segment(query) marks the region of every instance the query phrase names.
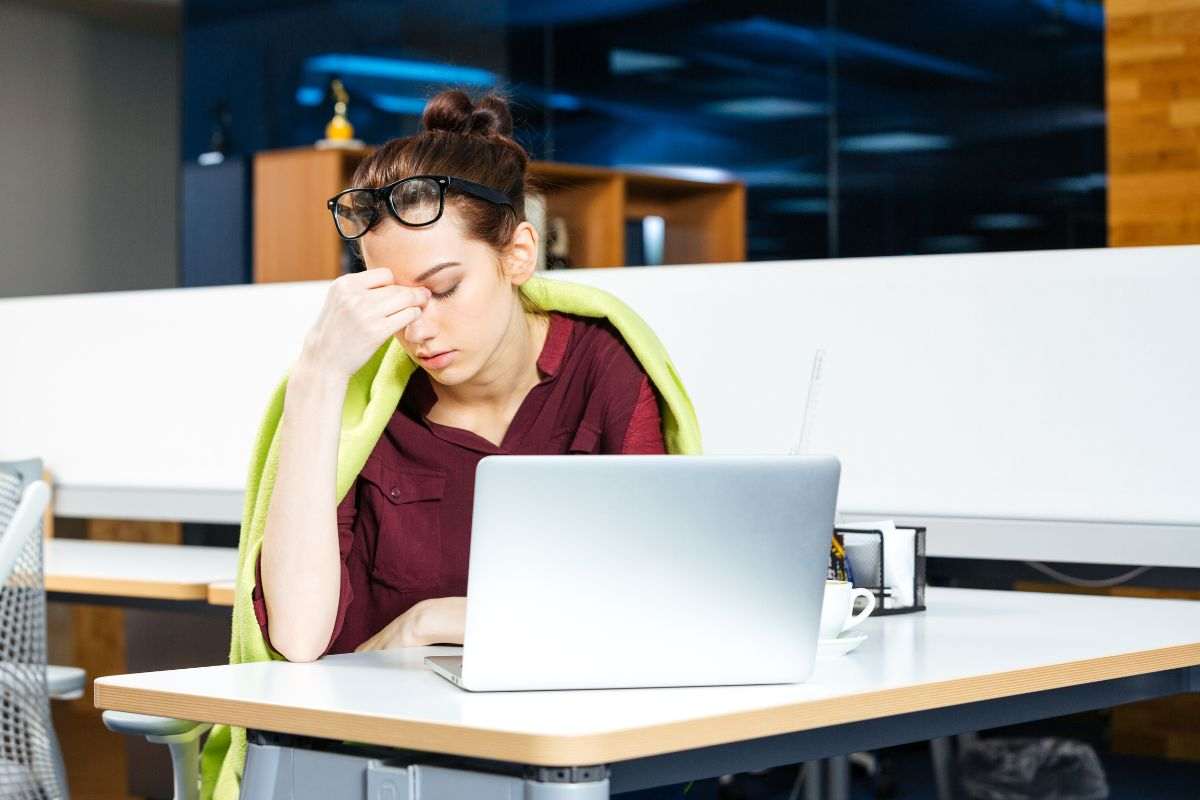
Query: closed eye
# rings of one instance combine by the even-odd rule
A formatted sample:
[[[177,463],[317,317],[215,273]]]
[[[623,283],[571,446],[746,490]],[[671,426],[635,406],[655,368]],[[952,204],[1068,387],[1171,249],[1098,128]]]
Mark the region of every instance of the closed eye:
[[[441,293],[437,293],[431,292],[431,296],[438,299],[444,299],[450,297],[457,289],[461,284],[456,284],[446,291]]]

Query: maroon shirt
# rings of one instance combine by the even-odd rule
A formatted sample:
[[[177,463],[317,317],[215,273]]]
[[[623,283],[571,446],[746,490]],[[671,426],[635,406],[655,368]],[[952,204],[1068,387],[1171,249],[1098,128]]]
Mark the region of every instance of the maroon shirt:
[[[665,453],[656,392],[632,352],[608,321],[551,312],[549,331],[537,364],[541,379],[527,394],[498,447],[474,432],[429,421],[427,415],[437,401],[427,373],[415,370],[393,415],[337,511],[341,561],[341,593],[333,632],[326,652],[350,652],[422,599],[465,596],[476,464],[483,456],[496,454]],[[258,623],[269,644],[267,612],[257,566],[253,598]]]

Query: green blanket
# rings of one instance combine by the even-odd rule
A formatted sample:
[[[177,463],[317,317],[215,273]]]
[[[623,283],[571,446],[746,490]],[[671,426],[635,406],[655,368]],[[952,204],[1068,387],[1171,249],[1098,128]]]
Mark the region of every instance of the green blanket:
[[[583,285],[535,276],[521,288],[540,308],[588,317],[608,319],[624,338],[658,391],[666,451],[675,454],[700,454],[701,442],[698,422],[689,397],[663,345],[646,323],[630,308],[610,293]],[[287,380],[286,374],[270,398],[252,453],[242,517],[230,652],[230,664],[282,658],[267,646],[256,620],[251,599],[257,560],[278,463],[277,429],[283,409]],[[349,380],[343,411],[336,479],[336,495],[339,503],[354,482],[398,404],[404,388],[416,365],[395,338],[390,338]],[[238,797],[246,750],[245,729],[219,725],[212,728],[201,757],[202,797],[234,800]]]

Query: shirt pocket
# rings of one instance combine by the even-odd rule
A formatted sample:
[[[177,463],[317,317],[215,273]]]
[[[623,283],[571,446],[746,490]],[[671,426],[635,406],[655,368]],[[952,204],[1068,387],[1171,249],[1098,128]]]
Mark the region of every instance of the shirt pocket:
[[[599,432],[586,425],[582,425],[576,429],[563,429],[552,436],[553,450],[565,454],[594,454],[599,452],[602,437]]]
[[[368,462],[360,473],[375,494],[374,503],[379,521],[370,567],[373,578],[398,590],[415,590],[435,587],[441,579],[441,549],[440,509],[445,490],[446,476],[442,473],[395,468]]]

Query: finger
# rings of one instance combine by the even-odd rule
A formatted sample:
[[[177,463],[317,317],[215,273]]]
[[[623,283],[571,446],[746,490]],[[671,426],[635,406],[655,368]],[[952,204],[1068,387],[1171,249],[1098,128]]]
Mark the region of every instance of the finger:
[[[390,623],[356,648],[354,652],[361,652],[385,649],[388,641],[391,637],[396,626],[396,620]]]
[[[382,267],[368,269],[360,273],[351,273],[348,278],[357,285],[363,288],[370,289],[395,284],[395,276],[390,268]]]
[[[421,316],[422,309],[410,306],[387,316],[387,320],[389,329],[392,336],[403,330]]]
[[[423,289],[405,289],[393,286],[372,290],[364,300],[364,304],[361,309],[364,317],[372,323],[372,330],[379,329],[382,341],[383,334],[391,335],[402,329],[419,317],[428,302],[428,296]],[[377,298],[375,293],[382,293]],[[393,292],[387,289],[398,290]]]
[[[395,285],[374,289],[368,293],[368,302],[372,303],[371,307],[383,315],[389,315],[405,307],[414,306],[422,307],[427,304],[432,295],[431,291],[424,287],[411,287]]]

